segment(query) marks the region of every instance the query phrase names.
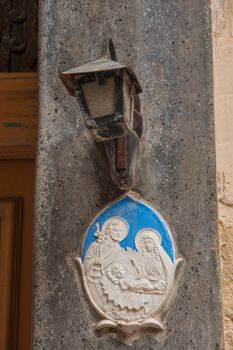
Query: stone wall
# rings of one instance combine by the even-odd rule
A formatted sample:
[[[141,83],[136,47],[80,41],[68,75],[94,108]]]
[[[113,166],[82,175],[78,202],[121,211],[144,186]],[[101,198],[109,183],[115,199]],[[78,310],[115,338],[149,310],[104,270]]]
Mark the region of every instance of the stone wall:
[[[219,226],[221,241],[222,284],[223,288],[223,297],[224,313],[226,349],[231,350],[233,347],[233,254],[233,69],[232,65],[233,59],[233,2],[230,0],[221,0],[223,1],[213,0],[213,40],[214,84],[215,116],[216,138],[217,172],[218,181],[219,217]]]
[[[169,309],[165,331],[155,335],[145,335],[134,341],[133,349],[181,350],[193,349],[206,350],[223,349],[220,285],[218,267],[218,241],[213,98],[211,21],[209,0],[182,1],[146,0],[98,0],[90,2],[79,0],[41,1],[40,12],[40,55],[39,59],[40,91],[40,120],[37,177],[36,228],[34,248],[34,299],[33,348],[39,350],[90,349],[132,349],[129,345],[112,336],[99,338],[94,334],[92,326],[98,317],[89,306],[81,286],[67,260],[69,254],[78,250],[83,240],[83,234],[93,216],[109,201],[119,194],[110,179],[107,160],[101,146],[97,147],[85,128],[76,100],[70,97],[58,77],[58,72],[98,58],[105,52],[105,44],[108,38],[113,37],[120,62],[132,65],[143,86],[142,103],[142,114],[144,118],[144,131],[134,190],[157,207],[171,225],[179,253],[185,260],[183,275],[174,301]]]

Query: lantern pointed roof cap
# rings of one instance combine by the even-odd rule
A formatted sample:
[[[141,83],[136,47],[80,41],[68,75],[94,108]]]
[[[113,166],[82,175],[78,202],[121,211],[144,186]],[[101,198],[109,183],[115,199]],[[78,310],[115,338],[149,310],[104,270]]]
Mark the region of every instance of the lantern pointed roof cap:
[[[127,72],[131,77],[132,81],[134,81],[136,89],[136,93],[138,94],[142,92],[142,91],[141,87],[133,70],[131,67],[124,65],[116,61],[114,61],[105,57],[103,57],[99,59],[91,62],[68,70],[59,74],[61,79],[63,82],[67,87],[71,94],[71,95],[75,95],[73,90],[72,92],[71,90],[71,86],[75,82],[71,83],[73,79],[83,75],[84,74],[99,73],[99,72],[119,70],[126,70]],[[70,79],[70,84],[69,82]]]
[[[104,57],[103,57],[99,59],[80,66],[78,66],[63,73],[64,74],[79,74],[99,72],[109,70],[115,70],[119,69],[126,68],[126,66],[120,63]]]

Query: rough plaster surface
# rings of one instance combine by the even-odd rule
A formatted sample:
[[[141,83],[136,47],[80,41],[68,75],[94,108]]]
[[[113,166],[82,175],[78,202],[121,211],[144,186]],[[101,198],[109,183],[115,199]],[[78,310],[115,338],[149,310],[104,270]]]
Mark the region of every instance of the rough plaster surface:
[[[217,223],[212,92],[212,57],[209,1],[119,0],[88,1],[74,0],[40,1],[40,119],[37,184],[35,251],[33,349],[68,349],[109,350],[113,349],[208,350],[223,349],[221,310],[219,287]],[[113,37],[117,50],[119,61],[133,66],[143,87],[142,104],[142,113],[144,117],[144,133],[134,189],[158,208],[172,226],[178,249],[186,262],[177,294],[167,317],[166,330],[158,335],[145,335],[136,340],[131,347],[112,336],[97,338],[91,328],[97,317],[88,304],[79,281],[67,261],[67,256],[81,245],[84,231],[97,211],[118,193],[110,179],[106,157],[101,146],[96,146],[84,126],[77,103],[71,98],[58,78],[58,72],[100,57],[105,50],[104,44],[109,36]]]
[[[233,58],[233,4],[232,0],[213,0],[213,50],[214,84],[215,117],[216,135],[216,153],[217,159],[219,214],[219,223],[221,243],[222,283],[224,320],[225,346],[227,350],[233,349],[233,252],[233,70],[232,66]]]
[[[221,224],[220,228],[221,238],[221,252],[222,274],[222,284],[223,300],[224,322],[225,344],[225,350],[231,350],[233,347],[233,300],[232,296],[233,290],[233,266],[232,262],[233,242],[233,227],[229,228],[222,224]]]

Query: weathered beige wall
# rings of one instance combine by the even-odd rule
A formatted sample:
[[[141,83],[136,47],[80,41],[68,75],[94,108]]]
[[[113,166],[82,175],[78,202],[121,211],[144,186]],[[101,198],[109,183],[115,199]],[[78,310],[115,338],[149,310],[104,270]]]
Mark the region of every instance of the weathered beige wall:
[[[217,171],[218,181],[219,205],[219,223],[221,243],[222,280],[223,292],[225,338],[226,350],[233,350],[233,0],[212,0],[213,10],[213,47],[214,69],[214,81],[216,138]]]

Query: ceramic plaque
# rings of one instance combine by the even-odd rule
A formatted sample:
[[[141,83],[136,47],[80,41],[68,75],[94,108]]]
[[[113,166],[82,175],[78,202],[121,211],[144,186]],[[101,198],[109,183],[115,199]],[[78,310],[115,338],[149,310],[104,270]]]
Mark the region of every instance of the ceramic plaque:
[[[150,205],[133,192],[130,192],[112,202],[99,213],[90,225],[85,235],[81,255],[74,258],[79,267],[85,291],[88,299],[94,309],[102,319],[95,325],[96,330],[100,330],[112,328],[127,334],[131,334],[141,329],[163,329],[161,313],[167,310],[176,287],[176,282],[182,259],[177,258],[173,236],[168,225],[160,214]]]

